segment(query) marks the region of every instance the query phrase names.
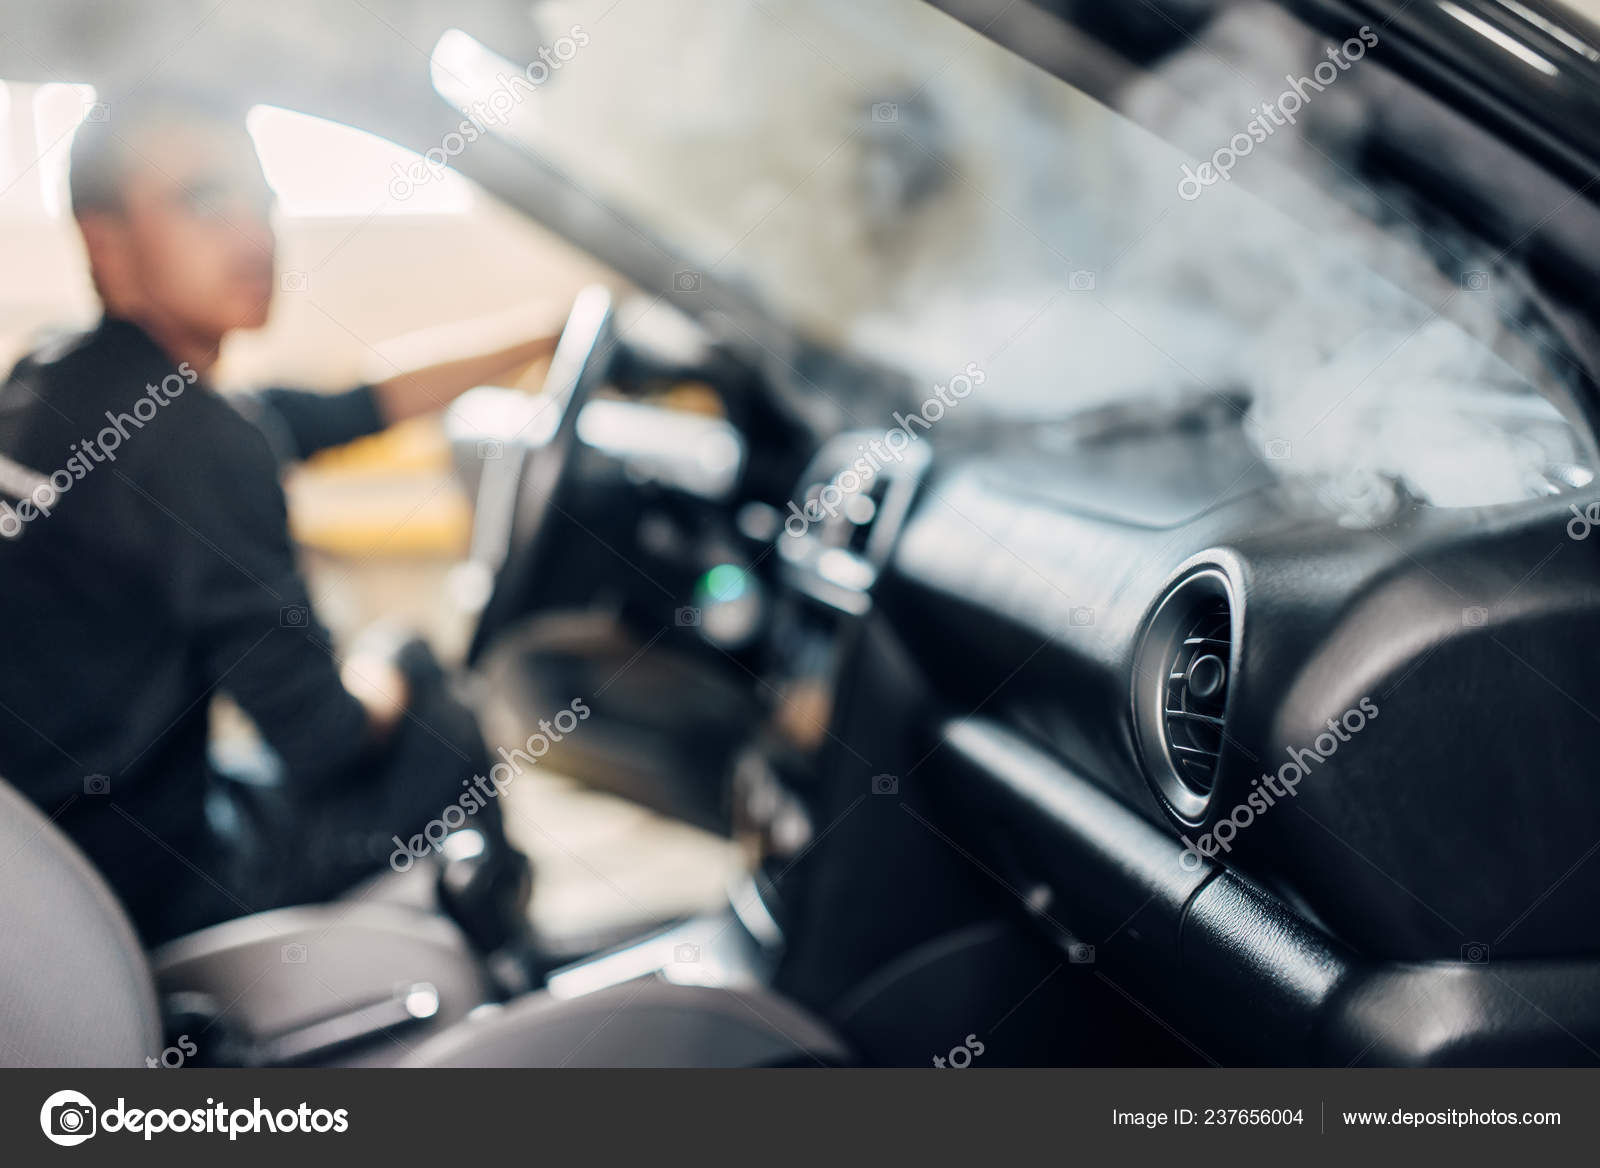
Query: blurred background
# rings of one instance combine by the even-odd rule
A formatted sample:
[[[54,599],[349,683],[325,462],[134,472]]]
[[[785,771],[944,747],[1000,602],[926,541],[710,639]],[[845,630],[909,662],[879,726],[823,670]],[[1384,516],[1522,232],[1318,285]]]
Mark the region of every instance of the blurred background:
[[[543,212],[657,291],[618,312],[625,329],[672,316],[671,294],[717,293],[749,311],[722,313],[723,340],[783,362],[791,332],[896,375],[916,394],[976,362],[989,386],[942,425],[941,439],[979,421],[1046,423],[1094,405],[1225,397],[1259,446],[1302,434],[1272,473],[1318,483],[1342,476],[1330,503],[1353,523],[1380,523],[1406,496],[1466,507],[1548,490],[1534,471],[1554,459],[1584,463],[1560,411],[1561,377],[1530,356],[1543,339],[1520,334],[1509,281],[1485,282],[1492,260],[1395,183],[1357,177],[1362,134],[1383,129],[1393,167],[1467,193],[1502,171],[1491,149],[1453,149],[1443,173],[1432,137],[1450,124],[1371,70],[1354,70],[1198,204],[1179,199],[1179,170],[1231,140],[1257,102],[1321,59],[1323,43],[1273,5],[1185,0],[1118,13],[1070,0],[1055,5],[1122,47],[1122,60],[1094,38],[1057,35],[1039,50],[1084,87],[1069,87],[928,5],[821,0],[779,8],[743,0],[664,4],[635,0],[387,0],[329,6],[286,0],[267,8],[193,0],[131,5],[65,0],[85,19],[17,6],[0,52],[0,358],[10,360],[54,330],[88,325],[96,310],[64,194],[72,130],[96,105],[85,77],[120,66],[136,80],[225,81],[258,100],[248,123],[279,201],[280,289],[271,325],[223,351],[220,388],[284,384],[334,389],[402,366],[418,330],[449,330],[532,301],[559,307],[591,281],[628,292],[624,278],[537,224]],[[437,419],[333,452],[293,472],[287,494],[323,618],[342,639],[381,619],[422,629],[448,661],[461,657],[472,605],[454,602],[473,517]],[[522,841],[542,866],[539,910],[568,922],[668,915],[716,902],[737,858],[725,841],[553,778],[525,786]],[[564,38],[573,52],[458,161],[500,173],[515,211],[452,168],[396,198],[391,184],[423,157],[354,123],[428,150]],[[834,429],[887,425],[887,412],[855,381],[827,392],[799,377]],[[491,746],[526,736],[491,724]],[[1334,421],[1323,416],[1330,392],[1344,395]]]
[[[394,166],[410,167],[418,155],[358,129],[277,107],[256,106],[248,122],[268,177],[278,194],[279,291],[268,328],[232,339],[223,353],[217,382],[223,390],[272,385],[335,390],[404,366],[420,331],[449,343],[452,325],[503,312],[508,306],[546,301],[556,316],[582,286],[599,281],[621,289],[625,282],[452,170],[400,205],[385,193]],[[454,472],[441,418],[430,417],[335,451],[295,469],[286,484],[294,529],[322,618],[344,644],[375,621],[421,630],[446,661],[459,661],[471,630],[472,613],[451,601],[451,573],[467,555],[472,503]],[[617,930],[721,904],[738,859],[726,841],[545,771],[531,773],[512,792],[511,832],[537,862],[540,878],[533,911],[544,930],[567,937]],[[67,159],[74,128],[94,105],[95,89],[65,78],[58,82],[0,82],[0,251],[9,258],[0,275],[0,362],[6,367],[52,333],[91,326],[99,313],[67,199]],[[238,743],[253,732],[225,699],[218,699],[213,719],[221,740]],[[526,728],[485,726],[490,746],[525,740]],[[534,369],[522,387],[537,393],[543,369]]]

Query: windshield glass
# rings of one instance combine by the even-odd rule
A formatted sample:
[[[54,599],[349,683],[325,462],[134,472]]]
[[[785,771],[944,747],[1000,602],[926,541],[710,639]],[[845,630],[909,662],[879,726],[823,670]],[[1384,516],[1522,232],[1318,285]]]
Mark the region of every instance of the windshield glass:
[[[1311,37],[1272,7],[1250,6],[1180,36],[1161,28],[1128,50],[1145,64],[1068,43],[1060,49],[1117,96],[1118,113],[919,1],[822,0],[780,9],[739,0],[617,5],[611,0],[539,5],[544,64],[508,62],[459,32],[434,50],[434,85],[464,111],[533,150],[686,259],[672,292],[689,308],[700,279],[731,282],[814,337],[905,370],[929,385],[980,370],[983,380],[951,416],[1047,419],[1109,402],[1215,394],[1246,403],[1248,433],[1284,473],[1368,474],[1405,481],[1411,492],[1442,506],[1508,501],[1589,481],[1583,444],[1550,401],[1561,389],[1534,361],[1509,364],[1500,353],[1530,348],[1493,262],[1345,172],[1334,198],[1325,183],[1342,168],[1299,130],[1314,112],[1323,125],[1359,121],[1380,79],[1363,58],[1381,34],[1354,26],[1346,39]],[[1211,143],[1187,153],[1169,142]]]

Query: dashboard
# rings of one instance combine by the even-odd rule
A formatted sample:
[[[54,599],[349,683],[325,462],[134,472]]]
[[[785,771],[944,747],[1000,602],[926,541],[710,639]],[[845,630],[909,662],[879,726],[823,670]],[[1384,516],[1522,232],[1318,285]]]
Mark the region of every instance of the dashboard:
[[[1600,564],[1580,522],[1588,495],[1537,491],[1514,503],[1442,508],[1405,495],[1383,523],[1360,523],[1266,465],[1229,409],[1205,409],[1044,437],[945,443],[925,467],[900,524],[874,587],[872,618],[920,677],[928,747],[914,749],[921,787],[944,811],[942,833],[1069,961],[1110,959],[1151,991],[1183,1028],[1253,1061],[1408,1063],[1546,1062],[1579,1055],[1569,1036],[1600,1034],[1600,927],[1591,908],[1600,889],[1600,794],[1584,761],[1600,708],[1600,680],[1577,647],[1600,633]],[[890,717],[877,678],[858,687],[861,721]]]
[[[1599,630],[1600,594],[1593,544],[1568,533],[1574,506],[1565,494],[1482,508],[1434,508],[1413,500],[1382,526],[1354,527],[1271,472],[1224,415],[1091,438],[1077,451],[1031,446],[940,452],[905,522],[879,588],[879,604],[953,711],[977,709],[1061,762],[1184,846],[1186,871],[1219,866],[1247,873],[1355,951],[1387,959],[1457,959],[1464,945],[1494,942],[1498,956],[1555,956],[1596,950],[1600,928],[1589,908],[1600,889],[1600,867],[1567,871],[1600,837],[1600,795],[1580,769],[1600,704],[1600,681],[1573,647]]]
[[[996,882],[1051,941],[1115,947],[1157,982],[1182,969],[1177,1009],[1215,1014],[1208,1002],[1248,1003],[1256,1024],[1248,1057],[1314,1061],[1370,1054],[1378,1062],[1546,1059],[1553,1012],[1572,1033],[1600,1035],[1600,926],[1591,909],[1600,888],[1600,792],[1584,769],[1600,705],[1600,679],[1577,647],[1600,634],[1600,586],[1587,455],[1549,414],[1495,417],[1508,436],[1531,423],[1552,458],[1505,503],[1441,507],[1397,475],[1374,507],[1276,468],[1238,401],[1217,397],[1094,410],[1061,423],[948,427],[884,459],[865,429],[834,434],[785,476],[770,431],[636,402],[594,399],[578,418],[571,528],[604,537],[610,552],[566,604],[610,595],[642,645],[686,650],[760,700],[757,720],[729,716],[731,828],[763,858],[763,917],[790,935],[800,996],[820,1002],[947,923],[973,877],[960,866],[909,908],[895,881],[932,879],[907,848],[953,848]],[[1396,1005],[1422,995],[1440,1006],[1425,1018]],[[701,758],[691,770],[715,775],[724,764]]]

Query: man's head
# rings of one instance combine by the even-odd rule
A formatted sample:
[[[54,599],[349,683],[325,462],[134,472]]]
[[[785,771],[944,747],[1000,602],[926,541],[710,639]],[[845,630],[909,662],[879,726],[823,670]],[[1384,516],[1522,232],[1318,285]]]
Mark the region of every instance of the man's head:
[[[267,319],[274,278],[275,242],[269,218],[273,199],[240,111],[188,96],[153,95],[107,101],[108,118],[83,122],[74,138],[69,165],[72,207],[86,243],[93,280],[109,314],[136,321],[151,330],[219,342],[230,329],[260,327]]]

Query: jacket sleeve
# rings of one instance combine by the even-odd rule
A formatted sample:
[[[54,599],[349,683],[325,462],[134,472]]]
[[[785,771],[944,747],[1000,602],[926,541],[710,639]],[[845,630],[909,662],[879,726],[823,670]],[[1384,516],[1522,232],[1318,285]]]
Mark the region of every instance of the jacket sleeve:
[[[284,761],[290,782],[309,788],[335,781],[360,763],[368,745],[366,709],[343,687],[327,630],[318,622],[294,555],[277,463],[262,436],[218,399],[204,404],[211,410],[186,410],[190,420],[174,417],[162,420],[194,432],[168,434],[176,454],[148,472],[150,503],[166,513],[166,546],[175,589],[174,610],[208,683],[235,699]]]
[[[260,429],[281,462],[304,460],[324,449],[345,444],[378,432],[387,426],[372,385],[363,385],[342,392],[324,393],[286,388],[271,388],[240,395],[233,399],[240,411]]]

